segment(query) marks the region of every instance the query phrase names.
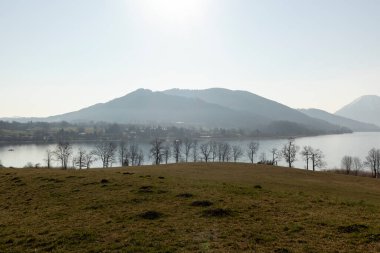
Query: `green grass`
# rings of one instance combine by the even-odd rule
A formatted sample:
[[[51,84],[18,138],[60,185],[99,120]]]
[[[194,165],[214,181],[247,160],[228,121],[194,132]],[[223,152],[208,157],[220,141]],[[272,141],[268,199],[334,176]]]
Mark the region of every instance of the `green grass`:
[[[316,173],[293,169],[244,164],[185,164],[179,165],[137,167],[133,168],[83,171],[35,169],[0,169],[0,252],[282,252],[380,252],[380,180],[327,173]]]

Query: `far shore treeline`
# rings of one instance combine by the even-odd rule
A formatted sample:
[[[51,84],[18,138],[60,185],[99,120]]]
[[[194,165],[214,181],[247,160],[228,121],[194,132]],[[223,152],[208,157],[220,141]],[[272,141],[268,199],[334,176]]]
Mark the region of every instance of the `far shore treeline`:
[[[161,138],[168,139],[195,138],[210,137],[218,139],[229,138],[233,139],[264,138],[282,138],[320,135],[325,133],[308,130],[293,122],[282,121],[274,122],[266,132],[258,129],[228,128],[212,128],[192,126],[187,126],[180,122],[169,124],[122,124],[102,122],[77,123],[59,122],[35,122],[31,121],[26,123],[16,122],[0,121],[0,144],[33,143],[57,143],[62,140],[73,142],[80,142],[105,140],[118,140],[123,139],[144,141],[148,142],[157,136]],[[349,133],[353,131],[345,131],[331,132],[331,134]]]

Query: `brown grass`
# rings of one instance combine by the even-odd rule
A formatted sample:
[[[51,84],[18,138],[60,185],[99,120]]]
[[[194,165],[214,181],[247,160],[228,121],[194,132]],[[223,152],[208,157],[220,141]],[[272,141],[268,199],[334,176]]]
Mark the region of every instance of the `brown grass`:
[[[261,165],[237,164],[183,164],[165,166],[83,171],[35,169],[0,169],[0,252],[380,252],[380,180],[327,173],[318,173]],[[198,200],[212,202],[213,206],[199,207],[191,205]]]

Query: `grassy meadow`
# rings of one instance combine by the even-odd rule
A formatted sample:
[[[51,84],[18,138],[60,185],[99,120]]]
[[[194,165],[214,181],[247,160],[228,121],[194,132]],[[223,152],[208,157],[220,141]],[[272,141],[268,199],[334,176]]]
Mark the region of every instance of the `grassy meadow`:
[[[0,169],[0,252],[272,252],[276,253],[299,252],[380,252],[380,180],[367,178],[260,165],[240,164],[216,164],[186,164],[122,168],[102,170]]]

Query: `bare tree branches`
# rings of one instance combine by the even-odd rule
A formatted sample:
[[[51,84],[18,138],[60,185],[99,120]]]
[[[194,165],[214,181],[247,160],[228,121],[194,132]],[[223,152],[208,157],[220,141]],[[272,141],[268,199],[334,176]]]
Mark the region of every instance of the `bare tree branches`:
[[[232,148],[232,153],[233,159],[235,163],[243,156],[243,151],[241,147],[242,146],[236,145],[235,144]]]
[[[115,159],[115,153],[117,149],[117,146],[112,142],[105,142],[105,141],[97,144],[95,148],[94,154],[96,154],[102,162],[103,168],[113,167],[112,166],[112,165]]]
[[[322,151],[318,149],[314,150],[315,149],[311,149],[311,156],[312,168],[314,172],[316,168],[321,168],[326,165],[326,162],[324,160],[324,155]]]
[[[288,139],[288,143],[284,144],[283,148],[282,149],[282,154],[285,160],[288,164],[288,165],[290,169],[293,165],[293,163],[298,159],[296,158],[299,147],[300,146],[295,145],[295,141],[293,138],[289,138],[291,139]]]
[[[176,163],[180,163],[179,162],[181,158],[182,146],[182,141],[177,139],[175,140],[174,140],[172,144],[173,148],[173,156],[175,160]]]
[[[276,148],[272,148],[270,151],[270,152],[272,156],[272,163],[273,165],[277,165],[280,160],[281,160],[282,156],[281,151]]]
[[[161,164],[164,153],[164,140],[157,138],[155,138],[151,143],[151,145],[150,154],[153,160],[153,162],[155,165],[159,165]]]
[[[301,152],[301,155],[306,163],[306,169],[309,170],[309,162],[311,159],[311,155],[312,157],[313,150],[311,146],[304,146]]]
[[[210,144],[211,151],[210,158],[212,161],[213,162],[215,162],[216,159],[218,154],[218,143],[214,141],[211,141]]]
[[[165,164],[168,164],[169,159],[171,155],[171,150],[169,145],[165,145],[163,149],[163,157],[165,161]]]
[[[344,156],[341,161],[341,165],[344,170],[346,171],[346,174],[350,174],[351,169],[352,171],[353,163],[353,157],[349,156]]]
[[[78,152],[77,157],[75,157],[74,162],[77,167],[79,167],[79,169],[85,168],[87,164],[86,157],[87,153],[86,152],[83,148],[79,148]]]
[[[72,146],[70,143],[66,142],[59,142],[54,152],[54,154],[56,158],[61,164],[61,168],[66,169],[68,168],[68,165],[69,159],[72,154]]]
[[[192,147],[193,142],[188,138],[186,138],[183,143],[184,144],[184,148],[185,162],[187,163],[189,159],[190,155],[190,154]]]
[[[47,150],[46,151],[46,155],[44,160],[46,163],[47,168],[51,168],[52,167],[52,163],[54,156],[54,152],[49,149]]]
[[[129,149],[129,155],[132,167],[133,166],[137,166],[141,164],[139,157],[141,151],[142,154],[142,151],[140,149],[138,144],[134,143],[131,143]]]
[[[130,165],[130,154],[129,152],[127,143],[125,141],[121,141],[119,144],[118,154],[120,163],[122,167],[126,167]]]
[[[218,148],[220,149],[219,152],[221,152],[221,158],[222,162],[229,162],[231,159],[231,151],[232,153],[231,145],[228,143],[221,143],[220,147]]]
[[[97,159],[95,157],[95,151],[92,151],[85,154],[86,168],[86,169],[90,169],[90,168],[92,165]]]
[[[200,152],[205,162],[207,163],[209,159],[211,152],[211,147],[210,143],[202,143],[200,146]]]
[[[359,157],[354,157],[353,160],[353,171],[356,176],[357,176],[362,169],[363,167],[363,163]]]
[[[199,141],[195,140],[192,143],[192,150],[193,162],[197,162],[198,158],[198,142]]]
[[[140,150],[138,155],[137,158],[136,162],[136,166],[140,166],[143,165],[144,161],[144,154],[142,150]]]
[[[254,158],[259,149],[259,144],[260,143],[256,142],[253,141],[248,144],[248,146],[247,155],[251,163],[254,163]]]
[[[366,162],[367,166],[371,169],[373,178],[377,178],[379,173],[380,167],[380,149],[378,149],[372,148],[368,153],[367,157],[366,158]]]

